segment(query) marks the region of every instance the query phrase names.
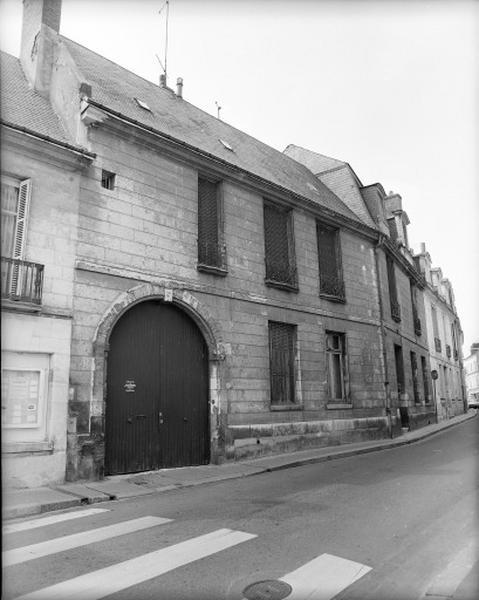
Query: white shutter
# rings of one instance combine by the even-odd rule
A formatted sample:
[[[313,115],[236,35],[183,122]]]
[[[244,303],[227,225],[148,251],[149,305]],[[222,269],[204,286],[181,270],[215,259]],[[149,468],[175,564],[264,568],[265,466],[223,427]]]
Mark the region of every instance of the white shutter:
[[[28,179],[21,182],[19,186],[19,192],[17,218],[15,230],[13,254],[13,259],[22,259],[25,246],[26,231],[27,225],[27,221],[31,192],[31,180]]]

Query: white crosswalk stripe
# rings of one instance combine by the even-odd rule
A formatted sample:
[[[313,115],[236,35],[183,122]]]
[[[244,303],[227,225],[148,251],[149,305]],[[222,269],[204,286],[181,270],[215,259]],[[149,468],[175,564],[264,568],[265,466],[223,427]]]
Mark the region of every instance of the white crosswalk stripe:
[[[61,552],[96,542],[102,541],[123,535],[166,523],[171,522],[171,519],[149,516],[130,520],[103,527],[57,538],[31,545],[5,551],[2,556],[3,560],[3,566],[5,567]]]
[[[363,564],[325,553],[321,555],[280,579],[293,587],[292,593],[288,596],[288,600],[329,600],[370,571],[371,567]]]
[[[149,580],[182,566],[257,537],[257,535],[229,529],[220,529],[210,533],[116,564],[16,598],[15,600],[66,600],[96,600]]]
[[[24,531],[75,519],[91,516],[105,512],[109,512],[109,509],[91,508],[73,512],[56,514],[31,520],[4,525],[2,529],[3,534],[5,535],[10,533]]]

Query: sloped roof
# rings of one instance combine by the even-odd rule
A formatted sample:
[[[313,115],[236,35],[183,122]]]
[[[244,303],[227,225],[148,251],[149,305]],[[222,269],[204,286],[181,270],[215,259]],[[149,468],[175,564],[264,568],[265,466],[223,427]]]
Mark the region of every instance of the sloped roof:
[[[0,51],[1,82],[0,91],[0,116],[3,121],[21,128],[25,128],[31,131],[64,143],[70,144],[71,142],[57,115],[53,110],[48,100],[30,87],[21,66],[19,59],[3,51]]]
[[[284,151],[285,154],[304,165],[314,174],[318,174],[331,169],[338,168],[347,164],[344,162],[301,147],[293,144],[289,144]]]
[[[375,223],[371,216],[360,190],[361,183],[353,170],[348,163],[312,151],[292,144],[290,144],[284,151],[284,153],[305,165],[330,189],[367,225],[371,227],[376,227]]]
[[[134,120],[271,182],[355,221],[361,220],[330,190],[315,177],[308,168],[280,152],[198,108],[176,95],[172,90],[166,89],[142,78],[88,49],[64,37],[60,36],[85,81],[92,86],[91,99],[108,108]],[[145,103],[150,110],[141,108],[135,98]],[[220,140],[224,140],[233,150],[228,150]]]

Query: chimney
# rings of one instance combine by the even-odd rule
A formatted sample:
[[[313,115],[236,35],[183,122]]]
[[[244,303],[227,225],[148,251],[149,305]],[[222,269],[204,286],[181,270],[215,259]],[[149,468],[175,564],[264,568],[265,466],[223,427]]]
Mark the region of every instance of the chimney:
[[[58,34],[60,26],[62,0],[23,0],[23,16],[20,59],[24,70],[32,86],[43,95],[48,95]]]
[[[423,242],[421,242],[420,245],[420,252],[421,254],[425,254],[426,252],[426,244]]]
[[[160,87],[165,88],[167,87],[166,73],[165,75],[164,73],[160,75]]]
[[[177,92],[176,92],[178,97],[181,98],[183,97],[183,91],[182,93],[183,87],[183,78],[179,77],[177,79]]]

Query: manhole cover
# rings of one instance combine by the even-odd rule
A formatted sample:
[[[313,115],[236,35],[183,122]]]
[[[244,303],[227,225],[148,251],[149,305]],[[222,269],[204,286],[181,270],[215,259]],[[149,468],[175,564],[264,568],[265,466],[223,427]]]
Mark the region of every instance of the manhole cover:
[[[288,584],[279,580],[264,580],[248,585],[243,591],[244,598],[248,600],[281,600],[287,597],[292,591],[292,587]]]

